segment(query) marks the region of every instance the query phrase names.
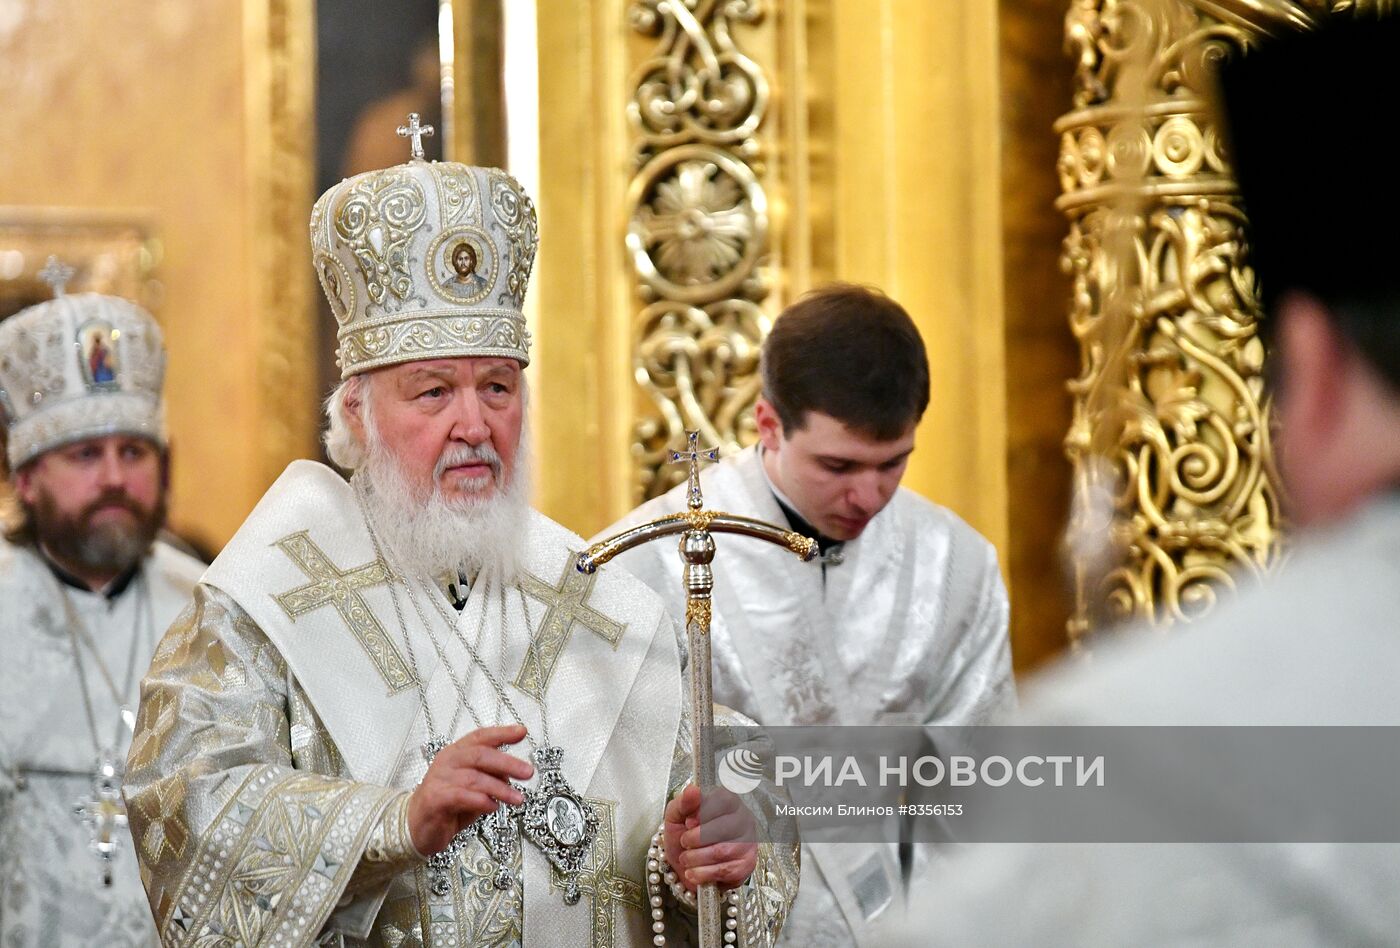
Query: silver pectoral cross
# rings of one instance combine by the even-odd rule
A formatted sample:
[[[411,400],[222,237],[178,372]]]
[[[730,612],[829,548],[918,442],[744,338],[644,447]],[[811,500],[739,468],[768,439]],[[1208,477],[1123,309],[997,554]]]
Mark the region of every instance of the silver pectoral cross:
[[[415,112],[408,115],[408,125],[397,127],[397,136],[411,139],[411,159],[421,161],[425,159],[425,154],[422,144],[422,137],[432,137],[435,133],[435,128],[431,125],[420,124],[420,114]]]
[[[90,828],[90,849],[98,860],[104,886],[112,886],[112,863],[118,851],[118,830],[126,828],[128,820],[121,794],[121,778],[113,755],[107,750],[100,755],[93,777],[93,784],[90,799],[76,802],[74,812],[78,819]]]

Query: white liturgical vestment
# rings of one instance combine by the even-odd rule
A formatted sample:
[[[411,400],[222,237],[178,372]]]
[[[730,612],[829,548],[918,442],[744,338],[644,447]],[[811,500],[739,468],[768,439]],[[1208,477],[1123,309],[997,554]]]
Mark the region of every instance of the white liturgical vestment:
[[[769,726],[903,724],[956,726],[986,723],[1015,705],[1007,629],[1008,605],[993,546],[954,514],[901,488],[858,538],[843,545],[839,562],[803,562],[776,546],[733,536],[716,536],[712,638],[715,701]],[[881,945],[881,928],[902,914],[901,874],[896,845],[844,843],[804,846],[801,894],[785,928],[784,942],[795,945]],[[787,526],[784,513],[763,470],[759,449],[754,446],[701,473],[705,507]],[[680,617],[682,564],[672,544],[651,543],[620,555],[616,561],[657,590]],[[684,484],[634,510],[598,538],[688,508]]]
[[[1392,496],[1375,501],[1335,528],[1299,538],[1296,551],[1279,572],[1221,601],[1214,613],[1166,638],[1145,631],[1096,646],[1092,664],[1071,664],[1042,678],[1028,692],[1022,719],[1029,725],[1131,728],[1316,728],[1336,731],[1338,741],[1400,724],[1400,498]],[[919,894],[908,931],[891,945],[1111,946],[1134,945],[1264,946],[1395,945],[1400,928],[1400,845],[1390,842],[1336,843],[1141,843],[975,844],[945,863]],[[1160,779],[1140,792],[1142,824],[1171,812],[1185,835],[1223,815],[1231,822],[1268,819],[1268,800],[1241,796],[1231,771],[1249,772],[1254,759],[1247,752],[1205,768],[1192,761],[1130,761]],[[1345,820],[1338,798],[1318,791],[1306,820]],[[1259,825],[1259,838],[1290,839],[1295,825]],[[1301,772],[1314,760],[1300,748],[1294,767]],[[1394,840],[1393,816],[1374,838]]]
[[[653,943],[644,862],[668,798],[690,776],[687,700],[674,630],[657,596],[620,568],[606,567],[590,577],[574,569],[582,540],[532,510],[521,535],[523,578],[510,587],[485,579],[473,585],[458,613],[440,586],[401,574],[371,532],[352,486],[323,465],[299,460],[283,473],[206,574],[189,609],[162,641],[146,682],[128,770],[127,795],[152,910],[166,944],[512,946],[639,946]],[[566,905],[561,878],[534,843],[522,841],[507,888],[492,885],[496,866],[476,836],[435,881],[411,842],[407,801],[429,765],[423,748],[432,735],[453,742],[475,728],[518,720],[500,696],[505,693],[534,740],[563,749],[561,775],[595,809],[600,826],[578,881],[583,897]],[[767,847],[741,897],[745,945],[769,945],[779,930],[797,880],[796,854]],[[684,944],[684,920],[671,931],[671,944]]]
[[[128,830],[117,823],[111,827],[116,849],[110,864],[111,886],[103,885],[103,860],[90,847],[95,832],[76,810],[96,801],[95,773],[100,753],[108,750],[119,767],[131,740],[130,717],[137,707],[139,682],[160,636],[188,602],[204,564],[158,542],[132,578],[112,597],[63,584],[36,550],[0,541],[0,944],[7,948],[48,945],[150,946],[155,936]],[[90,726],[83,695],[83,677],[94,717]],[[94,746],[93,724],[102,746]]]

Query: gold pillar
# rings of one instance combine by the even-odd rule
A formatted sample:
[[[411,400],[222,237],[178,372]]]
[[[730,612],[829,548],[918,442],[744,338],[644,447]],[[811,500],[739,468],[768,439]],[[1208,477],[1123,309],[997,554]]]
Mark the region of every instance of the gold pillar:
[[[1008,526],[1006,324],[1001,196],[1002,109],[998,28],[999,4],[993,0],[872,0],[860,3],[832,0],[813,7],[809,27],[813,274],[816,280],[833,278],[877,285],[908,308],[928,348],[932,393],[902,485],[958,513],[997,547],[1004,569],[1010,558]]]
[[[580,0],[571,3],[539,5],[536,25],[539,47],[539,207],[541,239],[531,293],[539,300],[539,327],[532,354],[533,437],[542,461],[535,473],[535,501],[540,510],[587,537],[630,509],[632,472],[628,452],[633,384],[629,371],[629,308],[620,218],[625,194],[626,122],[624,111],[627,41],[624,0]]]
[[[249,315],[254,323],[255,369],[258,426],[256,466],[251,479],[256,490],[267,488],[292,460],[317,455],[316,314],[306,233],[312,199],[314,16],[313,0],[244,0],[246,169],[250,190],[248,207],[252,305]]]
[[[1242,210],[1215,117],[1207,106],[1216,63],[1263,34],[1310,27],[1315,19],[1307,4],[1270,0],[1074,0],[1066,19],[1066,44],[1076,59],[1075,108],[1055,125],[1061,137],[1059,206],[1071,223],[1062,263],[1074,282],[1069,324],[1081,348],[1081,375],[1070,384],[1075,410],[1065,447],[1074,465],[1077,501],[1070,528],[1078,553],[1074,569],[1076,608],[1069,627],[1071,640],[1114,620],[1135,619],[1165,625],[1194,618],[1208,611],[1236,574],[1265,572],[1279,557],[1278,511],[1254,278],[1247,266]]]
[[[587,536],[628,511],[640,498],[640,483],[653,481],[638,459],[649,450],[656,457],[666,422],[646,386],[670,386],[664,365],[703,376],[699,412],[690,397],[672,399],[667,405],[684,404],[690,416],[671,415],[675,431],[693,419],[710,435],[718,428],[743,433],[753,398],[756,345],[778,300],[757,301],[787,272],[778,253],[786,240],[773,232],[806,218],[801,192],[795,188],[785,207],[767,206],[767,238],[753,243],[742,264],[747,278],[712,276],[708,288],[671,255],[645,278],[681,298],[667,316],[660,291],[641,297],[638,266],[651,257],[643,232],[657,221],[661,184],[683,213],[684,225],[702,230],[710,225],[705,207],[690,207],[698,188],[702,201],[730,200],[733,175],[774,178],[777,154],[806,154],[776,143],[777,125],[770,118],[730,135],[715,130],[697,135],[691,152],[648,152],[641,129],[648,122],[639,109],[650,99],[641,86],[668,46],[689,63],[672,62],[686,84],[717,55],[725,83],[703,91],[717,115],[734,106],[733,69],[774,69],[780,41],[801,56],[802,2],[701,3],[692,9],[660,0],[584,0],[576,4],[540,6],[537,24],[540,53],[540,208],[542,239],[535,281],[540,317],[531,381],[541,409],[531,416],[537,442],[568,464],[542,465],[536,476],[535,501],[547,513]],[[748,216],[753,181],[747,178],[729,209]],[[667,353],[654,330],[671,331],[676,351]],[[713,177],[680,179],[682,165]],[[643,345],[656,373],[646,376]],[[784,129],[790,140],[800,134],[791,124]],[[707,168],[716,150],[727,156]],[[692,32],[677,37],[682,19]],[[681,98],[692,105],[699,88]],[[650,430],[647,448],[636,436]],[[759,145],[743,147],[744,134]],[[749,247],[750,230],[738,242]],[[798,70],[784,62],[784,74]]]
[[[1069,282],[1058,266],[1065,220],[1053,203],[1060,192],[1056,170],[1059,142],[1049,129],[1073,96],[1073,84],[1063,56],[1064,0],[1020,0],[999,5],[1001,140],[1001,177],[1006,403],[1007,540],[1005,567],[1012,601],[1011,626],[1012,651],[1018,673],[1058,656],[1066,647],[1066,625],[1073,604],[1060,549],[1069,505],[1071,470],[1064,457],[1063,440],[1071,418],[1070,399],[1064,383],[1078,371],[1078,345],[1065,326],[1062,301],[1068,297]]]
[[[772,288],[767,162],[772,152],[769,130],[770,82],[766,69],[743,51],[739,36],[764,18],[766,5],[758,0],[735,3],[713,0],[689,5],[668,0],[642,0],[628,10],[632,28],[657,40],[654,48],[629,79],[628,120],[633,133],[632,164],[635,170],[627,193],[627,248],[642,307],[634,318],[634,374],[646,397],[632,434],[637,500],[659,495],[683,477],[684,471],[666,465],[667,450],[683,441],[686,430],[699,429],[706,444],[736,449],[757,436],[750,410],[759,390],[758,351],[771,319],[761,304]]]
[[[495,167],[505,167],[507,136],[505,117],[503,36],[504,28],[503,4],[511,0],[439,0],[439,39],[442,97],[442,134],[446,160]]]

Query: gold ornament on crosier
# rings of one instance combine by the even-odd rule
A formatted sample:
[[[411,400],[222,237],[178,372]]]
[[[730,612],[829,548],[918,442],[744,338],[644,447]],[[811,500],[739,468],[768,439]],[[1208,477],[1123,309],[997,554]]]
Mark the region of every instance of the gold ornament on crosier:
[[[759,348],[771,321],[759,305],[771,287],[763,268],[768,250],[768,207],[759,131],[769,105],[769,83],[761,67],[741,51],[733,35],[736,25],[757,23],[765,11],[758,0],[711,0],[685,4],[660,0],[636,0],[628,10],[633,29],[658,38],[657,46],[632,75],[627,113],[633,133],[633,173],[627,197],[627,249],[642,307],[634,322],[634,374],[647,399],[632,432],[638,498],[657,497],[680,479],[680,473],[666,469],[668,445],[684,439],[686,430],[698,430],[707,442],[732,449],[752,442],[756,435],[750,409],[759,392]]]
[[[1101,626],[1128,618],[1166,625],[1204,615],[1239,575],[1268,571],[1280,558],[1279,514],[1268,407],[1263,385],[1264,351],[1256,332],[1261,314],[1243,229],[1245,218],[1209,99],[1216,65],[1262,35],[1309,28],[1322,10],[1280,0],[1073,0],[1066,21],[1066,41],[1077,65],[1074,109],[1055,124],[1061,139],[1059,207],[1071,222],[1062,262],[1073,283],[1070,326],[1080,345],[1082,372],[1069,386],[1075,404],[1065,447],[1075,467],[1076,501],[1070,532],[1077,605],[1068,630],[1072,641]]]

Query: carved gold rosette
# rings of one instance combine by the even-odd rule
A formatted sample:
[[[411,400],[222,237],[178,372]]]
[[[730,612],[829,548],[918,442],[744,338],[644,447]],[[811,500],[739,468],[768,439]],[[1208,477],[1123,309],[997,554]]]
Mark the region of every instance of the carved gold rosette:
[[[1267,571],[1280,555],[1278,498],[1272,460],[1269,408],[1263,389],[1264,350],[1256,334],[1260,314],[1243,231],[1244,217],[1216,120],[1207,105],[1216,64],[1263,34],[1310,27],[1317,16],[1311,5],[1272,0],[1073,0],[1066,21],[1067,46],[1077,62],[1074,110],[1059,120],[1061,208],[1071,223],[1062,261],[1074,284],[1069,324],[1081,347],[1082,371],[1070,385],[1075,406],[1065,447],[1075,467],[1077,504],[1070,520],[1077,608],[1068,628],[1072,642],[1093,628],[1126,618],[1167,625],[1206,613],[1237,575]]]
[[[760,0],[635,0],[628,9],[631,28],[659,41],[629,80],[628,120],[633,132],[633,174],[627,196],[627,249],[642,307],[635,317],[633,360],[635,377],[648,399],[634,427],[635,492],[639,500],[659,495],[685,475],[666,467],[668,446],[683,441],[687,430],[699,430],[705,443],[734,447],[753,442],[755,433],[750,409],[759,392],[759,346],[771,322],[759,305],[771,287],[765,269],[769,248],[769,221],[762,145],[758,134],[769,105],[769,83],[761,67],[741,51],[733,34],[737,25],[758,23],[764,12]]]

